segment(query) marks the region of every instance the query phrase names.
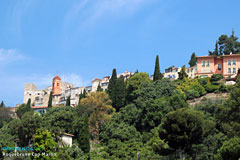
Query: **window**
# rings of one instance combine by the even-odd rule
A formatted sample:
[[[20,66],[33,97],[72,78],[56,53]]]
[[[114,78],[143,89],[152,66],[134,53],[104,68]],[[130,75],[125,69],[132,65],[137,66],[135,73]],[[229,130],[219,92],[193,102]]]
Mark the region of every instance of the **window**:
[[[228,68],[228,74],[231,74],[231,68]]]
[[[233,60],[233,65],[236,65],[236,60]]]
[[[209,67],[209,61],[206,61],[206,67]]]
[[[228,65],[231,66],[231,60],[228,60]]]
[[[57,86],[59,86],[59,83],[57,83]]]
[[[236,68],[233,68],[233,72],[235,75],[236,71]]]
[[[177,76],[173,75],[173,79],[177,78],[175,77]]]
[[[202,67],[205,67],[205,61],[202,61]]]
[[[218,70],[221,70],[221,64],[218,64]]]

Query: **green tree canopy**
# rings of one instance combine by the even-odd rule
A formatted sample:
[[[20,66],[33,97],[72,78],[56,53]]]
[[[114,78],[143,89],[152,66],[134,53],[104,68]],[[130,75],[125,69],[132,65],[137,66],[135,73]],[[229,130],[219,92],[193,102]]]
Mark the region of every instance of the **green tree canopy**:
[[[230,139],[229,140],[224,142],[222,146],[219,150],[219,154],[220,154],[223,160],[238,160],[240,157],[240,139],[239,137],[235,137]]]
[[[160,139],[165,140],[167,141],[169,146],[176,151],[179,151],[180,159],[181,157],[181,153],[183,150],[188,153],[190,154],[192,149],[192,144],[197,144],[201,142],[204,132],[204,123],[203,114],[197,111],[195,111],[191,109],[182,108],[175,111],[171,112],[166,115],[166,119],[163,122],[159,133]]]
[[[71,106],[71,96],[68,96],[66,102],[66,106]]]

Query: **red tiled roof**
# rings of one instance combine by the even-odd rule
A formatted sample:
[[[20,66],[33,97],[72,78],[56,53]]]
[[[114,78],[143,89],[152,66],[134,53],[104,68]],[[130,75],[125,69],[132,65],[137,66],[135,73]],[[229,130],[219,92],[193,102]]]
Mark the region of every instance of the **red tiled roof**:
[[[61,79],[57,74],[53,79],[55,80],[56,79],[61,80]]]
[[[92,80],[92,82],[97,81],[101,81],[101,79],[96,78]]]
[[[48,108],[48,106],[32,106],[33,109],[37,109]]]

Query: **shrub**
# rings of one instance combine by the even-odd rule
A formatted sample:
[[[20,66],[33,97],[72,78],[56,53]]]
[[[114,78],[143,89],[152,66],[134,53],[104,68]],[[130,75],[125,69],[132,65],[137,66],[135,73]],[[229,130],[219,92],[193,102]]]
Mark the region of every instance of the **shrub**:
[[[211,83],[214,84],[219,84],[218,81],[224,78],[222,74],[213,74],[210,80]]]
[[[186,93],[187,99],[192,100],[192,99],[200,97],[199,91],[198,93],[196,90],[191,90],[193,89],[186,91]]]
[[[210,83],[206,85],[205,88],[208,93],[211,93],[219,89],[219,85],[214,85]]]
[[[218,91],[221,92],[227,92],[228,90],[227,86],[223,84],[222,83],[219,87]]]
[[[203,87],[206,85],[210,82],[210,78],[209,77],[205,77],[203,78],[199,78],[198,81]]]

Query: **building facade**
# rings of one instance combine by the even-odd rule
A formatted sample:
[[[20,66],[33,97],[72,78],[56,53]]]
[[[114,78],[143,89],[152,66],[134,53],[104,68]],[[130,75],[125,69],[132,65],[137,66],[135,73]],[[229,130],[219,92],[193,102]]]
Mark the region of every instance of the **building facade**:
[[[62,82],[62,79],[57,75],[53,78],[52,82],[52,86],[46,87],[46,88],[42,90],[38,90],[36,86],[32,83],[29,83],[25,84],[24,91],[24,98],[23,103],[27,103],[28,99],[31,99],[31,102],[33,107],[36,112],[45,112],[46,108],[46,106],[48,106],[49,97],[51,92],[52,92],[52,105],[55,106],[60,106],[65,105],[68,97],[70,96],[70,102],[71,106],[77,106],[79,103],[79,97],[81,93],[85,90],[87,93],[92,92],[96,92],[97,90],[98,85],[100,85],[104,91],[108,88],[110,77],[111,76],[106,76],[101,79],[96,78],[92,80],[92,84],[91,86],[81,87],[74,87],[74,85],[66,82]],[[125,80],[131,76],[133,72],[131,72],[126,71],[122,73],[116,76],[119,76],[117,77],[123,76]]]
[[[165,73],[163,74],[164,78],[167,78],[173,80],[178,79],[179,75],[178,77],[178,72],[182,71],[181,70],[181,67],[177,67],[171,66],[173,67],[170,67],[166,69],[165,68]]]
[[[197,71],[196,76],[203,77],[210,77],[214,74],[221,74],[226,78],[235,77],[237,74],[238,70],[240,67],[240,54],[232,54],[228,55],[212,56],[201,56],[197,57]]]

